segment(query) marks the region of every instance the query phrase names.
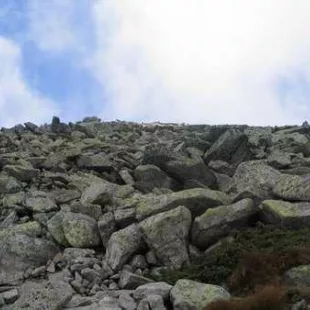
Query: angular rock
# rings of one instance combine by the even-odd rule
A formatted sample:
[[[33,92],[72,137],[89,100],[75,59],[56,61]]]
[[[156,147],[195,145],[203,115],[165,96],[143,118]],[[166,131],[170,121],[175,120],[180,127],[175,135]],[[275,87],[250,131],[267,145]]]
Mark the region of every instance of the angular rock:
[[[213,160],[208,163],[208,167],[217,172],[232,177],[235,172],[236,168],[234,165],[231,165],[224,161],[220,160]]]
[[[105,171],[110,172],[114,170],[113,164],[107,156],[108,155],[102,154],[98,154],[94,155],[80,155],[77,161],[77,166],[84,169],[93,170],[100,172],[104,172]]]
[[[99,219],[102,215],[102,209],[100,205],[92,204],[88,203],[84,204],[76,202],[72,202],[71,204],[67,205],[63,205],[61,208],[62,211],[67,212],[78,213],[86,215],[91,217],[95,219],[95,220],[99,220]]]
[[[244,147],[247,142],[247,136],[239,130],[235,129],[229,129],[222,134],[205,154],[203,160],[207,164],[212,160],[221,160],[225,161],[229,163],[238,163],[242,161],[244,154],[242,157],[236,156]],[[242,152],[246,153],[246,149]]]
[[[222,192],[208,189],[195,188],[173,193],[147,198],[138,203],[136,209],[136,219],[139,221],[156,214],[176,208],[178,206],[182,205],[191,211],[193,217],[199,216],[203,213],[209,208],[215,207],[221,205],[226,205],[230,200],[229,196]]]
[[[97,221],[87,215],[69,212],[64,214],[63,223],[62,221],[64,235],[67,240],[72,247],[88,248],[97,247],[101,244],[101,240],[97,224]]]
[[[124,198],[132,193],[135,190],[129,185],[120,186],[107,181],[101,180],[101,183],[93,183],[87,188],[86,188],[82,194],[81,201],[82,204],[89,203],[103,205],[110,203],[116,197],[120,198]]]
[[[131,289],[129,290],[135,289],[140,286],[144,284],[151,283],[153,282],[153,280],[136,274],[128,271],[127,270],[123,270],[120,274],[119,284],[118,282],[118,284],[121,289]]]
[[[205,250],[209,246],[228,234],[231,230],[235,228],[239,228],[248,224],[251,217],[255,214],[259,212],[258,208],[254,206],[253,200],[249,199],[244,199],[240,201],[231,205],[224,206],[220,206],[215,208],[209,209],[202,215],[194,219],[193,224],[191,231],[191,242],[199,248]]]
[[[167,309],[164,304],[162,297],[157,295],[150,295],[148,296],[139,302],[137,309],[138,310],[147,310],[152,309],[161,310],[165,310]]]
[[[108,242],[106,252],[106,259],[111,268],[115,271],[120,270],[125,263],[136,253],[143,248],[144,244],[141,232],[136,224],[133,224],[121,230],[114,232],[111,236]]]
[[[25,207],[29,210],[33,212],[42,213],[54,211],[58,210],[58,208],[57,204],[53,200],[49,198],[45,192],[39,191],[35,191],[33,192],[27,193],[25,199]]]
[[[114,216],[112,212],[107,212],[99,218],[98,225],[98,227],[102,242],[103,246],[106,247],[110,238],[112,234],[112,233],[116,231],[116,226]]]
[[[287,167],[291,165],[291,157],[289,153],[279,152],[280,151],[276,151],[274,152],[268,156],[267,161],[269,165],[277,169],[282,169]]]
[[[56,213],[54,216],[47,221],[47,227],[49,232],[52,236],[57,242],[59,244],[67,247],[70,246],[70,245],[64,233],[63,226],[63,221],[65,214],[63,211]]]
[[[200,160],[193,159],[187,158],[182,159],[184,160],[176,160],[167,162],[165,166],[165,171],[171,176],[183,184],[188,184],[189,180],[197,182],[203,186],[210,187],[216,185],[216,178],[213,172]]]
[[[64,307],[68,302],[71,298],[73,294],[73,290],[67,284],[60,285],[54,282],[44,280],[42,281],[28,281],[23,284],[20,288],[20,296],[18,300],[12,305],[12,309],[27,309],[40,310],[44,309],[49,310],[60,309]]]
[[[19,192],[22,188],[22,184],[15,178],[11,176],[3,175],[1,176],[0,177],[0,194],[11,194]]]
[[[189,264],[188,247],[188,236],[192,218],[189,210],[183,206],[180,206],[170,211],[164,212],[150,217],[139,223],[139,227],[143,234],[143,237],[151,250],[152,248],[157,258],[165,264],[165,265],[174,269],[179,269],[184,264]]]
[[[228,192],[235,194],[234,202],[240,200],[244,198],[251,198],[259,201],[273,198],[272,189],[277,183],[281,173],[275,169],[267,165],[263,161],[257,160],[259,161],[249,161],[241,163],[238,167],[233,177],[231,186]]]
[[[181,279],[177,281],[177,282],[170,292],[170,297],[173,304],[173,310],[193,309],[194,310],[203,309],[210,303],[217,300],[226,300],[230,298],[230,294],[223,288],[216,285],[206,284],[190,280]]]
[[[3,167],[3,171],[7,173],[8,175],[13,177],[22,182],[28,182],[32,180],[33,179],[38,177],[40,172],[38,169],[30,168],[32,167],[27,167],[16,165],[7,165]]]
[[[130,295],[125,293],[121,293],[119,297],[118,302],[119,306],[123,309],[130,310],[135,310],[137,309],[137,305],[135,301]]]
[[[274,195],[279,198],[284,200],[295,201],[310,201],[310,175],[302,176],[293,175],[289,175],[283,174],[278,180],[276,184],[274,184],[273,191]]]
[[[310,214],[310,202],[303,202],[291,203],[286,201],[276,200],[266,200],[261,203],[260,208],[262,209],[263,213],[264,220],[268,223],[276,224],[288,228],[294,229],[304,228],[309,226]]]
[[[120,228],[124,228],[134,223],[136,218],[136,212],[135,208],[127,208],[125,209],[118,209],[114,211],[114,216],[116,225]]]
[[[136,181],[134,187],[141,191],[141,192],[146,193],[151,192],[155,188],[165,188],[176,189],[178,185],[177,182],[170,177],[163,171],[158,167],[154,165],[141,165],[137,167],[134,171],[134,177]]]
[[[310,285],[310,265],[300,265],[295,267],[294,267],[285,272],[284,277],[284,279],[287,284],[287,285],[303,287],[309,287]]]
[[[0,231],[0,238],[2,241],[0,255],[0,285],[7,284],[14,284],[23,279],[24,272],[29,268],[35,268],[46,264],[48,260],[53,258],[59,251],[58,247],[50,241],[25,235],[20,233],[15,233],[8,230]]]
[[[170,292],[173,286],[164,282],[155,282],[153,283],[145,284],[140,286],[136,288],[133,294],[134,298],[137,300],[141,300],[145,298],[150,295],[157,295],[162,297],[164,301],[168,301],[169,300]]]

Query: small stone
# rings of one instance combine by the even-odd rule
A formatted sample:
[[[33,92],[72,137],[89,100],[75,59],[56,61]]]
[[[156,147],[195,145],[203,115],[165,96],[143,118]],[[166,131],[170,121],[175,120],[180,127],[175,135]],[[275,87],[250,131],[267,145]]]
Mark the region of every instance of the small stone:
[[[4,292],[3,294],[3,298],[6,304],[11,304],[15,302],[19,297],[19,293],[18,289],[15,288],[15,289],[8,291]]]

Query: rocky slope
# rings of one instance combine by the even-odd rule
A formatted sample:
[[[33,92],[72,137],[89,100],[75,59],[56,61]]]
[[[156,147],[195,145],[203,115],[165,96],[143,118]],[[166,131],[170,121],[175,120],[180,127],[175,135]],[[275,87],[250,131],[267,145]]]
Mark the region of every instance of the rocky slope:
[[[213,284],[181,279],[173,286],[163,282],[156,282],[146,275],[155,274],[162,267],[178,269],[187,264],[197,255],[208,255],[208,250],[234,228],[250,226],[258,220],[291,228],[307,227],[310,215],[310,128],[306,122],[301,126],[274,127],[220,126],[173,124],[142,124],[123,122],[103,122],[95,117],[87,117],[81,122],[65,124],[54,116],[51,124],[39,127],[29,122],[9,129],[1,128],[0,137],[0,308],[10,309],[201,309],[213,300],[230,298],[230,293],[224,288]]]

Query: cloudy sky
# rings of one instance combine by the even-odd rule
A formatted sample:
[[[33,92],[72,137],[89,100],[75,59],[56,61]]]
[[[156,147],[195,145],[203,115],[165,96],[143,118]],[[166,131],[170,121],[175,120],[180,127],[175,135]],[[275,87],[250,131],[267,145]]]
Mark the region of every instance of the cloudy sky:
[[[154,121],[188,123],[269,125],[300,124],[310,118],[310,0],[304,0],[85,0],[0,0],[0,126],[9,127],[29,121],[39,124],[50,123],[53,115],[57,115],[65,122],[82,120],[86,116],[97,116],[107,121],[119,120],[142,122]]]

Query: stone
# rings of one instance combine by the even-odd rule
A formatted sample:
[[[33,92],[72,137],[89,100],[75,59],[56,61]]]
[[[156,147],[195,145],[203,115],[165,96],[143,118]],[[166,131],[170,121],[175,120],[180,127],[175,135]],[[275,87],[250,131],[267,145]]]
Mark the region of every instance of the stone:
[[[69,244],[73,247],[88,248],[97,247],[101,244],[101,240],[96,220],[86,215],[82,214],[74,213],[70,212],[66,212],[64,216],[62,224],[65,237]]]
[[[238,153],[238,149],[242,149],[247,141],[247,136],[243,133],[237,129],[229,129],[221,135],[204,155],[204,161],[207,165],[211,160],[221,160],[225,161],[229,163],[240,163],[240,157],[234,155]],[[243,159],[241,156],[241,160]]]
[[[159,213],[171,210],[181,205],[185,206],[191,212],[193,217],[198,216],[202,214],[209,208],[227,204],[230,200],[229,196],[222,192],[208,189],[195,188],[172,193],[170,194],[165,194],[158,196],[147,198],[138,203],[136,209],[136,219],[140,221],[146,218]]]
[[[111,236],[116,230],[116,225],[114,216],[112,212],[107,212],[99,218],[98,225],[99,232],[101,237],[102,243],[104,247],[107,247],[108,242]]]
[[[191,242],[200,249],[203,250],[228,234],[233,228],[247,227],[250,223],[250,218],[259,212],[259,208],[255,207],[252,199],[247,198],[230,205],[216,207],[208,210],[202,215],[194,219],[191,231]]]
[[[164,301],[168,301],[170,296],[170,292],[173,286],[164,282],[155,282],[147,284],[141,285],[135,289],[133,295],[136,300],[141,300],[147,298],[147,296],[151,295],[155,295],[160,296],[162,297]]]
[[[115,271],[120,270],[127,261],[136,253],[143,248],[144,244],[141,232],[136,224],[133,224],[123,229],[117,231],[112,234],[108,242],[106,252],[106,259],[111,268]]]
[[[246,198],[251,198],[255,200],[260,201],[268,199],[272,199],[273,195],[272,191],[274,187],[277,183],[281,175],[279,171],[267,165],[264,161],[258,160],[242,162],[237,168],[235,173],[232,179],[232,183],[230,188],[228,192],[235,195],[233,202]]]
[[[301,176],[295,175],[289,175],[283,174],[278,180],[276,184],[274,184],[273,188],[273,192],[276,197],[284,200],[293,201],[310,201],[310,175]]]
[[[190,280],[181,279],[176,282],[175,286],[171,289],[170,294],[170,298],[173,305],[173,309],[177,310],[190,309],[202,309],[206,307],[210,303],[217,300],[226,300],[230,298],[230,294],[223,288],[219,286],[210,284],[206,284]]]
[[[296,229],[305,228],[309,226],[310,212],[310,202],[299,202],[293,203],[285,201],[277,200],[266,200],[261,203],[260,208],[263,212],[263,217],[266,222],[272,224],[280,225],[280,226],[292,229]]]
[[[142,231],[144,240],[153,251],[158,259],[162,261],[165,265],[174,269],[179,269],[184,264],[189,264],[188,247],[188,236],[192,218],[189,210],[183,206],[181,206],[169,211],[160,213],[151,217],[150,217],[139,223],[139,227]]]
[[[141,285],[153,282],[153,280],[133,273],[126,270],[123,270],[120,275],[120,277],[118,285],[121,289],[131,289],[129,290],[135,289]]]

